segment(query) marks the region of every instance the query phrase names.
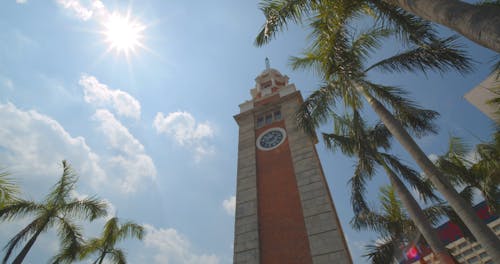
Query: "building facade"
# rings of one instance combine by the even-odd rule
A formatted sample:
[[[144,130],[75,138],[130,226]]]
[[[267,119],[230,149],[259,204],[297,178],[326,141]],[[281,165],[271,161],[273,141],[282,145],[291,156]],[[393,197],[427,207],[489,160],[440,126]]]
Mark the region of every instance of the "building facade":
[[[236,208],[235,219],[234,264],[259,263],[266,264],[283,263],[292,264],[353,263],[347,245],[315,147],[316,140],[307,135],[298,128],[295,115],[302,102],[302,97],[293,84],[288,83],[289,78],[269,66],[267,61],[266,69],[255,79],[256,85],[251,91],[252,99],[241,104],[239,113],[234,117],[239,126]]]
[[[496,71],[489,76],[482,82],[471,90],[465,94],[464,98],[486,115],[500,125],[500,105],[487,103],[495,98],[500,97],[500,72]]]
[[[454,256],[458,263],[471,264],[492,264],[494,263],[490,256],[485,251],[480,244],[475,241],[467,240],[459,226],[452,222],[449,221],[436,228],[439,237],[446,245],[452,255]],[[500,219],[497,215],[491,214],[485,202],[483,201],[475,206],[474,208],[478,216],[494,231],[496,235],[500,237]],[[403,263],[411,263],[415,264],[420,263],[439,263],[431,252],[430,248],[422,244],[418,246],[421,253],[418,260],[409,259]]]

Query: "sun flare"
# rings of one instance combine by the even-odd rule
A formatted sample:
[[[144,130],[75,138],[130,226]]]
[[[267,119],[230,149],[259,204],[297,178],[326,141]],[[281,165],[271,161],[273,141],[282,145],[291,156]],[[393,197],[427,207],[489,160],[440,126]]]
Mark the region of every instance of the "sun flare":
[[[106,37],[106,42],[108,42],[110,46],[110,50],[115,50],[119,53],[125,53],[127,56],[130,52],[134,52],[138,47],[143,47],[142,41],[144,37],[142,34],[145,28],[142,24],[135,20],[131,20],[130,16],[124,16],[118,13],[112,13],[104,24],[105,29],[104,34]]]

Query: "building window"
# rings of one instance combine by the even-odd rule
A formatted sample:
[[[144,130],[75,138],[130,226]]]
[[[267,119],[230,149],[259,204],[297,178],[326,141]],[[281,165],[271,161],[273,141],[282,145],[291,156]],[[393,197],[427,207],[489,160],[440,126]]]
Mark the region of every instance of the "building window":
[[[270,87],[272,85],[272,81],[267,81],[269,82],[262,83],[261,85],[263,89]]]
[[[467,260],[467,263],[477,263],[479,260],[480,259],[476,256],[473,257]]]
[[[478,250],[482,248],[483,247],[479,244],[473,247],[474,250]]]
[[[281,110],[276,110],[264,114],[257,117],[256,128],[260,128],[266,125],[268,125],[274,122],[282,120]]]
[[[258,117],[257,120],[257,128],[259,128],[263,126],[264,124],[264,119],[261,115],[261,117]]]
[[[469,250],[465,250],[462,254],[464,255],[462,256],[466,256],[472,253],[474,251],[471,249],[467,249]]]
[[[479,256],[484,259],[485,258],[489,257],[487,256],[489,255],[485,252],[482,252]]]
[[[274,120],[276,121],[281,120],[282,116],[281,118],[281,113],[278,109],[278,111],[275,111],[274,114]]]
[[[272,114],[268,114],[267,116],[266,114],[265,120],[265,124],[267,125],[272,123],[273,119],[273,118]]]
[[[467,246],[467,243],[465,242],[463,242],[459,244],[458,247],[459,248],[461,249]]]

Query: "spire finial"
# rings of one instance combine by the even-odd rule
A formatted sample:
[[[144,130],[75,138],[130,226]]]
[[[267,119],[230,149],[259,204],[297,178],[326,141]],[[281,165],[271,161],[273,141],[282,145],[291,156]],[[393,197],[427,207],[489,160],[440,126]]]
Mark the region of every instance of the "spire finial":
[[[270,62],[268,58],[268,57],[265,58],[266,70],[269,70],[270,68]]]

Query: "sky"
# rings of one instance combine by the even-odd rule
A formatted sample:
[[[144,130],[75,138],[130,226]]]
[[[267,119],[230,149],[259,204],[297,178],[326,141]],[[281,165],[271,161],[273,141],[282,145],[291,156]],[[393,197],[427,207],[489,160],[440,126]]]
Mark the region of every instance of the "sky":
[[[96,195],[108,203],[110,215],[142,224],[147,231],[143,241],[125,241],[118,246],[126,248],[129,263],[232,263],[238,130],[233,116],[239,112],[238,105],[251,97],[249,91],[255,85],[254,80],[265,68],[264,59],[269,56],[272,67],[289,76],[305,97],[320,85],[320,79],[311,72],[291,70],[288,57],[299,54],[307,42],[307,26],[292,26],[268,45],[260,48],[254,46],[253,41],[265,19],[258,8],[258,1],[204,1],[150,0],[146,1],[48,0],[4,0],[0,9],[0,166],[6,168],[21,187],[25,198],[40,200],[61,175],[62,159],[68,160],[80,178],[73,196],[77,198]],[[446,152],[448,135],[462,136],[472,144],[488,139],[493,130],[492,121],[465,100],[462,96],[489,75],[493,53],[466,40],[460,39],[475,61],[476,71],[470,74],[389,74],[375,73],[369,77],[376,82],[404,86],[418,103],[441,114],[438,120],[439,134],[422,138],[417,141],[429,156]],[[352,216],[347,181],[352,174],[354,161],[326,150],[321,141],[317,147],[341,222],[355,263],[367,263],[362,257],[364,245],[376,239],[375,234],[354,232],[348,225]],[[41,235],[28,255],[26,263],[45,263],[59,249],[55,231],[51,230]],[[30,218],[22,218],[17,221],[0,223],[0,242],[2,246],[28,222]],[[86,237],[97,236],[106,219],[99,219],[90,224],[84,223]],[[369,189],[369,199],[375,200],[379,186],[388,184],[383,175],[377,175]],[[381,58],[401,49],[396,43],[388,41],[373,59]],[[413,164],[407,154],[395,143],[394,152],[409,164]],[[121,34],[123,21],[127,22],[134,38]],[[320,128],[318,132],[327,132],[332,129],[328,124]],[[374,120],[374,115],[366,110],[366,118]],[[450,31],[439,29],[445,35],[451,35]]]

